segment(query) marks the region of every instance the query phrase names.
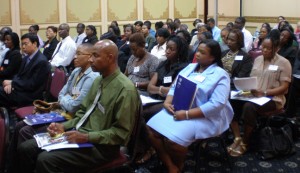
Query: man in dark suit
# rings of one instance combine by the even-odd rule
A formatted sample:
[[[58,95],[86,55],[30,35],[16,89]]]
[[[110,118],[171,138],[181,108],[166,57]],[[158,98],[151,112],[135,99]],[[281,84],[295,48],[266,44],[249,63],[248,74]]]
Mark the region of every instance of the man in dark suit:
[[[29,34],[24,34],[21,38],[21,43],[23,52],[27,55],[23,59],[18,73],[14,76],[12,80],[4,80],[2,84],[3,87],[0,87],[0,106],[10,107],[15,106],[19,107],[28,105],[32,104],[33,100],[42,98],[42,94],[45,87],[46,82],[49,77],[50,71],[50,66],[48,62],[46,57],[38,50],[39,44],[39,40],[37,36],[33,34],[27,33]]]

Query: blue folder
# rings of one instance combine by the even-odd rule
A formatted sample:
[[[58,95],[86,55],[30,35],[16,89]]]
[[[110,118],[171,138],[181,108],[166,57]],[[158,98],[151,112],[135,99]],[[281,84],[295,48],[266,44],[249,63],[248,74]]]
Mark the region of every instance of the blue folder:
[[[194,82],[180,75],[179,75],[177,80],[172,103],[174,105],[175,111],[182,110],[186,110],[190,109],[193,103],[197,90],[197,84]]]

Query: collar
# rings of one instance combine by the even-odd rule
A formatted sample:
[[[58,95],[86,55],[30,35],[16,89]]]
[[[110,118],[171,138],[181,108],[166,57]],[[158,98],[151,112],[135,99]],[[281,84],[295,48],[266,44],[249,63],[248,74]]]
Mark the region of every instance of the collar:
[[[121,73],[119,68],[118,67],[115,71],[115,72],[104,78],[101,76],[102,80],[100,82],[100,86],[101,84],[103,89],[104,88],[115,78]]]
[[[65,38],[61,40],[61,43],[64,43],[68,40],[72,38],[69,36],[65,37]]]
[[[213,64],[208,67],[207,66],[207,70],[206,68],[202,73],[203,74],[210,74],[214,73],[215,69],[218,65],[215,63]],[[193,67],[191,72],[194,72],[195,70],[199,65],[199,63],[191,63],[195,66]]]
[[[33,60],[32,59],[36,54],[39,50],[38,48],[35,52],[28,57],[29,60]]]

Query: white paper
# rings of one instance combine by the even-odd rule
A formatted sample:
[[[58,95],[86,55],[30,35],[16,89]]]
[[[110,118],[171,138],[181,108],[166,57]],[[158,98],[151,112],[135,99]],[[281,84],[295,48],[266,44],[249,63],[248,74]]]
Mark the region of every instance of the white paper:
[[[268,97],[260,97],[248,96],[238,95],[241,93],[238,91],[231,91],[231,99],[236,100],[241,100],[248,101],[252,102],[261,106],[270,101],[271,99]]]
[[[244,78],[235,78],[233,81],[235,86],[237,90],[248,91],[252,90],[253,89],[257,89],[257,77],[248,77]]]
[[[156,103],[163,102],[163,100],[160,100],[154,99],[148,96],[140,95],[141,100],[143,105],[145,105],[151,103]]]

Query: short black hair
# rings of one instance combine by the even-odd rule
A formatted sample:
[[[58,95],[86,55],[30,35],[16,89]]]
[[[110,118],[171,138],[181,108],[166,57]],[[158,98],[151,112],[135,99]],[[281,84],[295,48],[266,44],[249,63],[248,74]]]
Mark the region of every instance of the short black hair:
[[[215,22],[214,18],[210,18],[206,21],[208,22],[212,22],[211,23],[215,24]]]
[[[158,29],[156,33],[158,35],[156,36],[164,37],[166,40],[170,35],[170,34],[168,30],[164,28],[159,28],[161,29]]]
[[[32,44],[33,43],[36,42],[38,48],[39,46],[40,45],[38,36],[35,34],[29,33],[25,33],[27,34],[22,35],[21,40],[28,38]]]
[[[38,25],[34,24],[36,25],[31,25],[30,28],[32,28],[36,31],[39,31],[39,25]]]
[[[117,37],[114,33],[110,32],[108,32],[104,33],[104,34],[100,36],[100,40],[108,39],[112,41],[116,44],[117,42]]]
[[[148,26],[149,25],[151,29],[152,22],[151,24],[151,21],[147,20],[146,20],[143,24]]]
[[[163,27],[164,23],[161,21],[155,23],[155,28],[159,28],[158,29]]]
[[[143,22],[141,21],[137,21],[133,24],[136,25],[138,25],[142,27],[143,26]]]

